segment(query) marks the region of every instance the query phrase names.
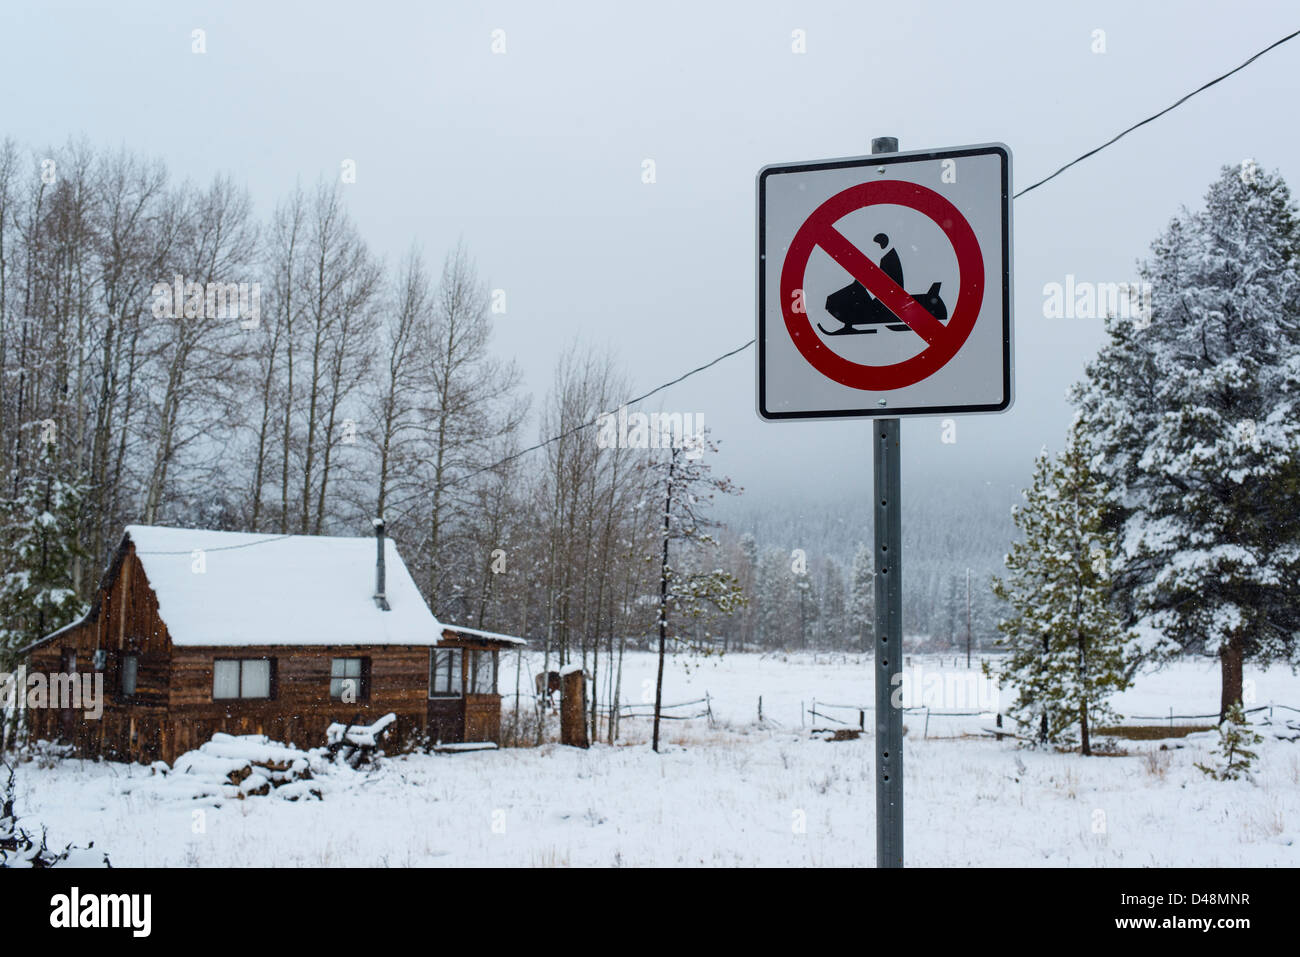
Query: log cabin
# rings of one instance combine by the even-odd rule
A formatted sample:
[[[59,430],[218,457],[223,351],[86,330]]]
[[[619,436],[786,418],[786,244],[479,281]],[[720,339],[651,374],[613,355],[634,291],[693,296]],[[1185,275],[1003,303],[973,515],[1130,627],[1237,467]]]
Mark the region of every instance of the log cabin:
[[[167,761],[208,741],[214,733],[260,734],[304,748],[322,746],[330,723],[370,724],[391,711],[396,717],[384,745],[389,752],[437,743],[498,741],[502,702],[497,687],[501,653],[526,644],[520,638],[440,623],[424,601],[381,520],[375,520],[375,538],[263,534],[127,525],[85,616],[25,648],[28,671],[53,675],[92,670],[103,674],[103,714],[95,721],[80,709],[31,708],[27,712],[30,737],[68,742],[79,755],[142,762]]]

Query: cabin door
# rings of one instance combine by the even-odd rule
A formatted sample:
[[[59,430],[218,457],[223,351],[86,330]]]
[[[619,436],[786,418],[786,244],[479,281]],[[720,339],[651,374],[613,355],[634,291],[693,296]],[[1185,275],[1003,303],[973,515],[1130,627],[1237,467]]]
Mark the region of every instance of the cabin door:
[[[429,697],[427,715],[428,723],[428,736],[431,742],[457,743],[464,741],[465,721],[464,673],[463,664],[464,653],[462,648],[431,648]]]
[[[71,695],[67,695],[60,709],[60,716],[61,736],[66,743],[73,743],[74,739],[76,718],[75,711],[72,706]],[[61,649],[60,671],[61,675],[73,675],[76,671],[76,654],[75,649]],[[50,687],[51,693],[54,693],[55,684],[52,680]],[[65,683],[60,683],[59,687],[66,687]]]
[[[428,711],[429,735],[432,741],[446,743],[456,743],[464,741],[464,698],[430,699]]]

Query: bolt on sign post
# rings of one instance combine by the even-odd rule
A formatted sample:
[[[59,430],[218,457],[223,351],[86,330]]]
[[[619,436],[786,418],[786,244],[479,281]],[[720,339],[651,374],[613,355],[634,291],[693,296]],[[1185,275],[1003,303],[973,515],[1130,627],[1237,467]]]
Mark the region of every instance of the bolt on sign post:
[[[848,418],[873,418],[875,582],[875,654],[877,866],[898,867],[903,865],[902,710],[890,700],[896,688],[901,706],[902,608],[900,418],[911,416],[999,413],[1012,406],[1014,385],[1011,291],[1011,152],[999,143],[901,154],[895,137],[873,138],[871,156],[765,166],[757,176],[757,409],[766,421]]]

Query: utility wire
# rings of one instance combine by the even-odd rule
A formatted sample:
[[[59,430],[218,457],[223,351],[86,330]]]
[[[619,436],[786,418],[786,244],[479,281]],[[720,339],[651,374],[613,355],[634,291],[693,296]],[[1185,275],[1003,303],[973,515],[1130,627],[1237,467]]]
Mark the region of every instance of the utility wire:
[[[1176,109],[1195,96],[1242,70],[1269,52],[1300,35],[1298,29],[1268,45],[1231,70],[1211,80],[1180,98],[1169,106],[1132,125],[1097,147],[1082,154],[1059,168],[1049,175],[1014,194],[1014,200],[1050,181],[1072,167],[1108,148],[1128,134]],[[596,424],[605,416],[616,410],[611,410],[590,421],[574,427],[448,482],[442,488],[451,488],[485,472],[490,471]],[[626,400],[618,408],[636,404],[715,365],[755,344],[756,339],[751,339],[742,345],[723,354],[706,363],[654,388],[640,396]],[[280,539],[276,538],[227,548],[240,548]]]
[[[599,423],[603,417],[615,413],[617,409],[602,413],[593,420],[571,428],[559,434],[510,455],[492,464],[478,469],[444,484],[442,488],[450,488],[484,472],[492,470],[523,456]],[[706,363],[656,387],[643,395],[624,401],[618,408],[633,405],[646,399],[661,391],[713,366],[727,358],[744,350],[755,343],[757,339],[752,339],[744,344]]]
[[[1049,175],[1014,194],[1013,199],[1020,197],[1055,178],[1066,170],[1109,147],[1128,134],[1170,112],[1198,94],[1240,71],[1265,54],[1300,35],[1300,29],[1283,37],[1261,50],[1233,69],[1217,77],[1185,95],[1169,106],[1122,131],[1104,143],[1072,160]],[[600,422],[599,418],[568,430],[445,484],[444,488],[452,487],[477,475],[493,469]],[[755,343],[757,339],[752,339],[744,344],[640,396],[626,401],[620,407],[634,404],[711,367],[721,361],[744,350]]]
[[[1182,97],[1169,106],[1122,131],[1104,143],[1072,160],[1049,175],[1014,194],[1013,199],[1020,197],[1055,178],[1068,169],[1109,147],[1131,132],[1163,116],[1182,105],[1193,97],[1240,71],[1267,53],[1300,35],[1300,29],[1281,38],[1259,51],[1236,67],[1206,83]],[[594,420],[566,431],[452,481],[446,484],[444,488],[452,487],[485,471],[489,471],[531,452],[569,436],[600,421],[599,417]],[[640,396],[626,401],[620,407],[634,404],[711,367],[721,361],[754,345],[757,339],[752,339],[744,344]]]
[[[1281,38],[1258,52],[1233,69],[1217,77],[1185,95],[1166,108],[1129,127],[1099,146],[1085,153],[1061,167],[1051,174],[1016,193],[1013,198],[1018,198],[1051,180],[1066,170],[1110,146],[1126,135],[1172,111],[1196,95],[1210,88],[1243,69],[1270,51],[1300,35],[1300,29]]]
[[[137,551],[137,555],[192,555],[194,551],[213,552],[246,548],[284,540],[295,536],[286,534],[270,538],[265,538],[236,545],[222,546],[207,548],[201,548],[173,551]]]

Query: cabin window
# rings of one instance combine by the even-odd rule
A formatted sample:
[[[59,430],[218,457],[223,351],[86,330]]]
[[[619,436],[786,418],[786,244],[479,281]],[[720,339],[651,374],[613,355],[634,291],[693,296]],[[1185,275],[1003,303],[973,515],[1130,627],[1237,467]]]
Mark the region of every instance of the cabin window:
[[[330,696],[333,700],[351,703],[368,699],[369,695],[368,680],[369,660],[362,658],[333,658],[331,665]]]
[[[431,653],[430,696],[452,696],[459,697],[462,693],[462,650],[458,648],[451,649],[433,649]]]
[[[131,697],[136,693],[138,670],[138,655],[125,655],[121,660],[120,678],[121,695]]]
[[[254,699],[271,697],[272,662],[269,658],[236,660],[220,659],[214,662],[213,699],[232,699],[239,698]]]
[[[497,652],[489,650],[476,650],[472,653],[472,671],[471,686],[473,694],[495,694],[497,690]]]

